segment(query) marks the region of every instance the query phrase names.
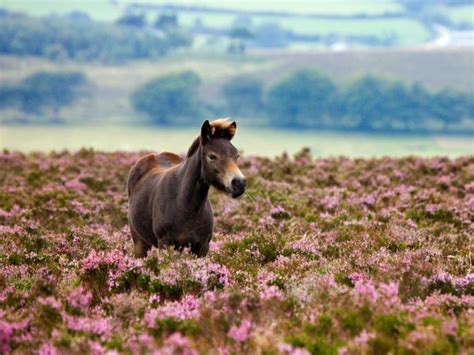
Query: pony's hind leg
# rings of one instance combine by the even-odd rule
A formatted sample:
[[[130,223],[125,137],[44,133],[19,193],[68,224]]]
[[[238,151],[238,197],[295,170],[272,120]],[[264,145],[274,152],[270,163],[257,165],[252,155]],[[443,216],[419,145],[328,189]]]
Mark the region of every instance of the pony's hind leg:
[[[132,227],[131,230],[131,234],[133,239],[134,247],[134,251],[135,257],[141,258],[146,257],[147,253],[151,249],[151,245],[146,242]]]

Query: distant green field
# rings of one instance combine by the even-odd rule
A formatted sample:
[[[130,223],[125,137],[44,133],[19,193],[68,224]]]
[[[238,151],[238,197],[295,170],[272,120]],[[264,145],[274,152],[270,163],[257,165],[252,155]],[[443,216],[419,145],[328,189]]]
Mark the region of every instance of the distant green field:
[[[472,5],[456,6],[451,7],[445,10],[450,18],[453,22],[458,23],[466,22],[471,23],[473,27],[474,25],[474,2]]]
[[[239,124],[239,132],[233,142],[237,148],[247,155],[275,156],[285,151],[291,155],[306,147],[310,148],[314,156],[322,157],[342,155],[352,157],[406,156],[410,155],[429,156],[446,155],[452,157],[472,154],[473,148],[472,137],[446,136],[437,135],[427,136],[415,136],[325,132],[309,131],[288,131],[265,128],[256,129],[250,125]],[[66,149],[75,151],[85,146],[106,151],[125,150],[129,151],[144,150],[169,151],[180,153],[185,152],[199,131],[200,121],[196,120],[195,127],[183,129],[172,128],[133,126],[40,126],[0,127],[0,149],[19,150],[23,152],[61,150]]]
[[[92,18],[99,20],[113,21],[119,17],[122,8],[128,4],[136,2],[143,3],[159,4],[170,3],[177,5],[191,5],[224,8],[238,10],[261,11],[275,11],[300,13],[349,15],[358,14],[364,14],[371,15],[382,14],[386,12],[396,12],[402,10],[399,4],[390,0],[375,1],[369,2],[361,0],[335,1],[326,0],[304,1],[294,1],[286,2],[274,0],[254,1],[248,1],[228,0],[224,1],[214,0],[195,1],[185,0],[175,0],[171,2],[167,0],[154,0],[142,1],[128,0],[116,1],[117,5],[115,5],[109,0],[16,0],[1,0],[0,6],[12,10],[23,11],[35,16],[40,16],[52,13],[63,14],[73,11],[82,11],[90,14]]]
[[[333,0],[291,1],[269,0],[252,1],[248,0],[204,0],[200,1],[194,0],[175,0],[171,2],[167,0],[149,0],[144,2],[160,4],[166,3],[191,5],[224,8],[239,10],[258,11],[285,12],[312,14],[334,14],[343,15],[366,14],[371,15],[382,14],[386,12],[395,12],[403,10],[401,6],[394,1],[390,0],[367,1],[363,0]],[[125,2],[133,2],[132,0],[128,0]]]
[[[276,23],[286,30],[290,30],[296,33],[306,35],[325,35],[333,33],[348,35],[374,36],[382,38],[392,34],[398,37],[400,44],[414,44],[423,42],[429,39],[430,34],[426,28],[420,22],[406,18],[376,19],[322,19],[280,16],[251,16],[251,22],[253,26],[257,26],[267,23]],[[225,29],[230,27],[237,20],[237,16],[230,14],[209,14],[201,12],[187,12],[179,14],[179,20],[182,25],[187,26],[191,26],[199,21],[203,26],[220,29]]]

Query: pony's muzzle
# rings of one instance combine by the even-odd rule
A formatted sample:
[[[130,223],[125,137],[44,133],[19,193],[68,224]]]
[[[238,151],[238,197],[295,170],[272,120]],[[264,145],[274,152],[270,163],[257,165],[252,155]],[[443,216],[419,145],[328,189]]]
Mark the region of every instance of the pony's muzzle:
[[[247,181],[245,177],[241,178],[236,178],[232,179],[231,184],[231,189],[232,197],[235,198],[240,196],[245,192],[246,184],[247,186]]]

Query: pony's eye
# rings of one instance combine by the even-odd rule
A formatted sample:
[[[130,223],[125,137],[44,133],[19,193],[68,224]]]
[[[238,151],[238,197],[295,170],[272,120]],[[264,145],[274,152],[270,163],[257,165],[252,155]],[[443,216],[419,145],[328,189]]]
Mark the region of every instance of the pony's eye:
[[[217,156],[215,154],[211,153],[209,154],[208,155],[209,160],[213,161],[217,160]]]

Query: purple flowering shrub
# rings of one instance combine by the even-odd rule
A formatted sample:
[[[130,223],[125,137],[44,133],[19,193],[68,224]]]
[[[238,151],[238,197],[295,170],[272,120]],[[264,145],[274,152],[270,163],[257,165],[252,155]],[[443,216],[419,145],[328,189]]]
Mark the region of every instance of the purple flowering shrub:
[[[474,225],[474,157],[448,158],[360,159],[333,158],[313,160],[305,149],[291,159],[285,154],[274,159],[249,157],[242,160],[241,165],[249,180],[249,189],[242,199],[234,200],[213,191],[211,195],[215,212],[215,234],[207,258],[196,258],[188,252],[153,249],[146,259],[134,259],[127,223],[126,175],[139,153],[101,153],[82,149],[76,153],[28,154],[5,152],[0,155],[0,353],[146,353],[155,350],[165,354],[230,353],[329,354],[390,353],[467,353],[474,350],[474,282],[472,248]]]

